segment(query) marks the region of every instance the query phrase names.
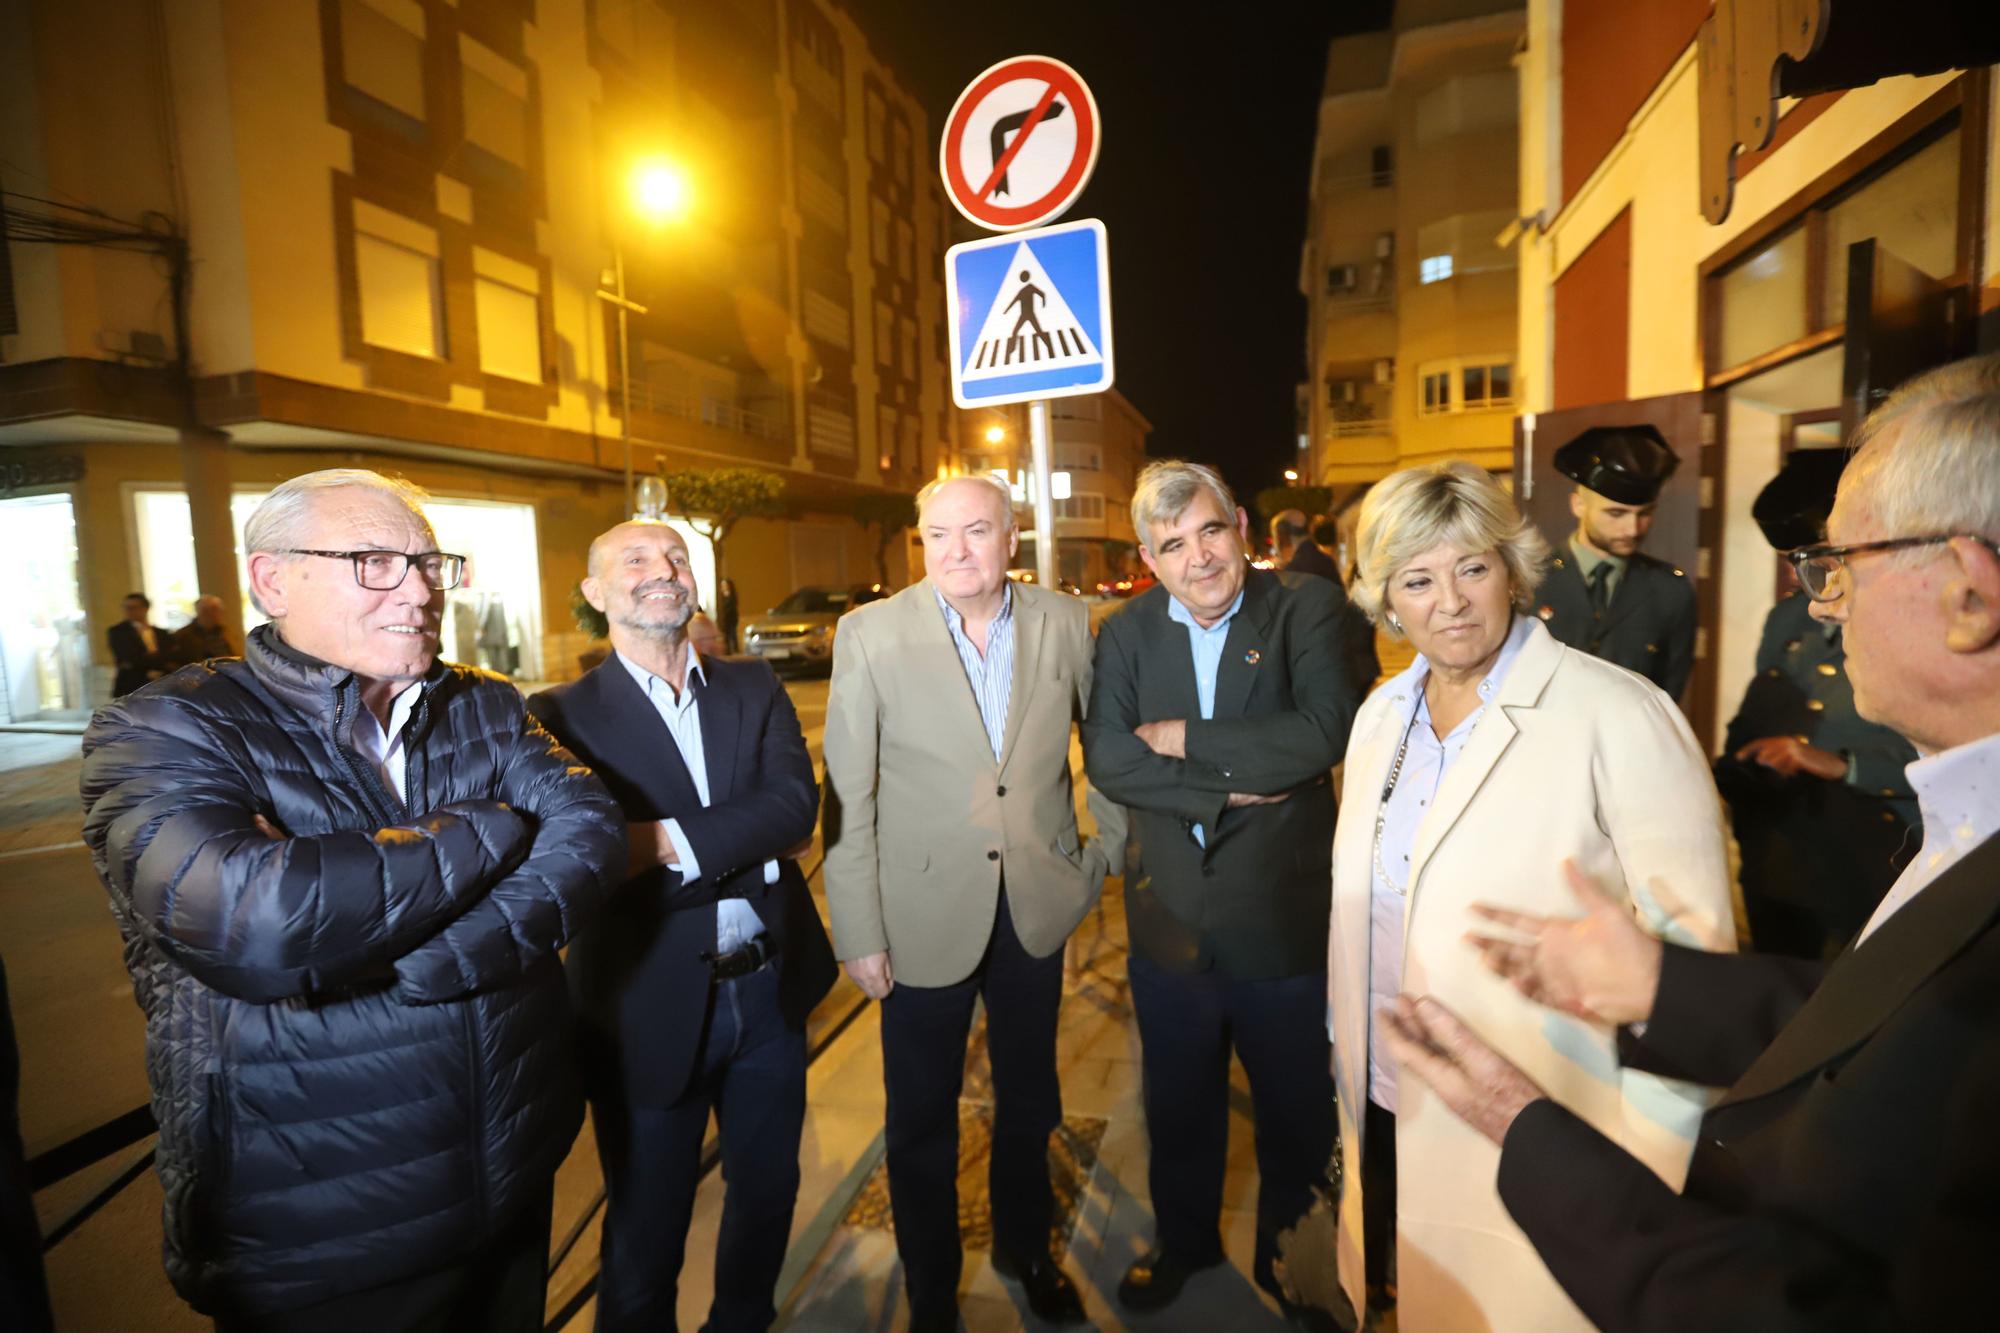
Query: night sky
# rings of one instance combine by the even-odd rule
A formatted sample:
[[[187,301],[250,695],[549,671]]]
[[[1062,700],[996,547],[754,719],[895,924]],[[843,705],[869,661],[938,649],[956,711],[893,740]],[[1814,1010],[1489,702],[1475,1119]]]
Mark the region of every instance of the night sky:
[[[1109,235],[1118,387],[1152,422],[1151,453],[1217,463],[1244,498],[1274,483],[1297,456],[1293,390],[1304,374],[1305,300],[1297,288],[1312,145],[1328,41],[1336,35],[1386,26],[1389,0],[1322,0],[1316,4],[1249,0],[1187,8],[1130,0],[840,0],[868,34],[871,45],[924,104],[931,120],[927,160],[935,171],[938,134],[957,94],[988,65],[1013,55],[1042,54],[1065,60],[1089,83],[1102,115],[1104,142],[1091,183],[1062,220],[1103,219]]]

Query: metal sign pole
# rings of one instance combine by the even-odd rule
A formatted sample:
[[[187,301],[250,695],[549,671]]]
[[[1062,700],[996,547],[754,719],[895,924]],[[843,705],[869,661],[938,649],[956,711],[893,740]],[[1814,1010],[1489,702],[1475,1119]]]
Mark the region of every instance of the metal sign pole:
[[[1036,530],[1036,575],[1038,585],[1047,589],[1057,588],[1056,523],[1052,490],[1049,403],[1045,398],[1029,401],[1028,407],[1034,488],[1033,494]]]

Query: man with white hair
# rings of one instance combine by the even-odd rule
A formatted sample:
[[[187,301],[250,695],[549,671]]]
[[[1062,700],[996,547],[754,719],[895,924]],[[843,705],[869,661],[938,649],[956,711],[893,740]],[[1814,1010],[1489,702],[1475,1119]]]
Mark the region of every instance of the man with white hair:
[[[1923,845],[1850,948],[1833,962],[1707,953],[1659,942],[1572,867],[1582,916],[1561,920],[1483,908],[1478,944],[1490,967],[1552,1010],[1628,1026],[1622,1052],[1628,1065],[1729,1089],[1706,1115],[1684,1191],[1677,1192],[1535,1087],[1433,999],[1402,997],[1391,1044],[1406,1073],[1430,1083],[1453,1112],[1502,1148],[1496,1187],[1508,1210],[1578,1307],[1603,1330],[1792,1330],[1991,1327],[1990,1266],[2000,1232],[2000,820],[2000,355],[1933,370],[1893,394],[1864,424],[1826,526],[1829,542],[1791,554],[1817,618],[1842,627],[1857,712],[1904,735],[1922,756],[1907,769],[1922,812]]]
[[[1021,1282],[1036,1316],[1050,1322],[1082,1322],[1081,1299],[1048,1246],[1054,1207],[1047,1145],[1062,1116],[1055,1055],[1065,941],[1099,896],[1108,862],[1100,847],[1080,841],[1069,762],[1072,725],[1084,712],[1092,675],[1086,608],[1077,599],[1006,579],[1019,539],[1007,488],[988,476],[931,482],[917,496],[927,578],[893,596],[849,612],[837,633],[824,739],[827,781],[825,878],[836,952],[862,991],[881,1002],[888,1171],[896,1234],[915,1330],[955,1329],[962,1256],[958,1232],[958,1104],[975,1001],[983,999],[995,1102],[991,1157],[994,1268]]]
[[[1171,1304],[1193,1272],[1223,1262],[1220,1222],[1228,1143],[1228,1069],[1233,1050],[1251,1081],[1259,1177],[1254,1280],[1285,1302],[1275,1267],[1278,1237],[1306,1214],[1334,1143],[1334,1104],[1325,1027],[1326,957],[1312,942],[1329,928],[1334,799],[1327,775],[1343,756],[1358,696],[1342,659],[1337,585],[1309,575],[1256,570],[1248,564],[1248,519],[1216,471],[1201,465],[1161,460],[1141,471],[1131,506],[1143,558],[1160,582],[1104,622],[1083,746],[1092,787],[1132,810],[1125,873],[1131,991],[1141,1037],[1156,1246],[1131,1266],[1117,1292],[1123,1306],[1146,1313]],[[1315,1312],[1287,1304],[1288,1315],[1310,1322]]]
[[[97,712],[83,742],[84,836],[108,892],[146,1023],[169,1275],[182,1295],[226,1330],[540,1330],[554,1174],[582,1122],[560,951],[623,875],[626,823],[605,787],[533,721],[509,681],[436,659],[444,593],[458,583],[463,558],[437,549],[417,488],[364,470],[336,468],[291,479],[272,491],[244,528],[252,593],[271,623],[252,630],[243,656],[198,663]]]

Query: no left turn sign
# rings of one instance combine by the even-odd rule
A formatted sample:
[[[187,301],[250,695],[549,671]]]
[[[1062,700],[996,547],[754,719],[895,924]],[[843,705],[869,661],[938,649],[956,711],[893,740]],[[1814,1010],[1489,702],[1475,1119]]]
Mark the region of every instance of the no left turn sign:
[[[972,82],[959,97],[947,119],[940,149],[941,172],[950,200],[966,218],[993,231],[1009,231],[1042,225],[1061,215],[1082,191],[1095,165],[1101,141],[1101,127],[1094,97],[1074,69],[1051,57],[1023,56],[996,63]]]

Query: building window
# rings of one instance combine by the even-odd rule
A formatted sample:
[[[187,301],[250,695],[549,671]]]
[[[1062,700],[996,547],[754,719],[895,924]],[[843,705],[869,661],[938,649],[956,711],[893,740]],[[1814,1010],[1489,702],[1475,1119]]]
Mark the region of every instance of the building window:
[[[865,124],[867,153],[871,162],[886,165],[887,150],[886,131],[887,108],[880,93],[871,87],[865,92]]]
[[[544,377],[539,314],[539,276],[533,268],[476,246],[473,252],[475,275],[475,299],[480,367],[483,373],[531,383],[541,383]]]
[[[880,471],[890,471],[895,465],[894,453],[899,433],[899,421],[897,411],[887,406],[878,406],[878,435],[877,444]]]
[[[363,342],[423,357],[442,358],[444,345],[440,316],[438,245],[436,230],[358,199],[354,204],[356,269],[358,278]]]
[[[1389,145],[1376,145],[1370,151],[1370,169],[1371,183],[1373,187],[1385,187],[1393,183],[1393,155]]]
[[[917,357],[917,327],[915,321],[906,315],[898,319],[900,366],[901,372],[906,379],[914,381],[918,378]]]
[[[1514,268],[1518,260],[1514,250],[1498,246],[1496,238],[1515,217],[1510,209],[1498,209],[1446,216],[1419,227],[1415,237],[1416,252],[1420,255],[1419,283],[1429,283],[1468,274]]]
[[[878,196],[870,198],[871,232],[871,256],[876,265],[885,269],[891,266],[892,227],[891,212],[886,200]]]
[[[893,167],[896,179],[906,187],[912,182],[911,154],[912,138],[908,122],[899,115],[892,122],[892,151]]]
[[[1450,278],[1453,273],[1453,255],[1447,254],[1427,256],[1420,260],[1419,275],[1420,284],[1430,284]]]
[[[1511,408],[1511,360],[1493,357],[1465,357],[1442,362],[1429,363],[1419,368],[1419,414],[1425,416]]]
[[[343,0],[341,7],[341,60],[347,85],[419,122],[426,118],[423,59],[425,24],[423,9],[415,0]]]
[[[915,240],[913,225],[906,219],[898,219],[896,223],[896,267],[898,275],[907,282],[914,282],[915,266],[914,254]]]
[[[895,317],[892,308],[885,303],[878,301],[875,306],[875,336],[877,364],[884,367],[893,367],[895,359]]]
[[[529,160],[530,128],[527,73],[488,48],[461,34],[461,77],[465,140],[516,166],[526,166]]]
[[[802,304],[803,324],[808,335],[833,347],[845,350],[851,347],[851,329],[848,306],[817,291],[807,290],[803,293]]]
[[[1060,519],[1101,520],[1104,516],[1104,499],[1101,494],[1073,493],[1070,497],[1053,500],[1056,517]]]
[[[1057,448],[1055,463],[1058,470],[1085,471],[1102,471],[1102,451],[1097,447],[1070,445]]]

